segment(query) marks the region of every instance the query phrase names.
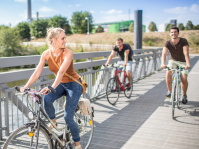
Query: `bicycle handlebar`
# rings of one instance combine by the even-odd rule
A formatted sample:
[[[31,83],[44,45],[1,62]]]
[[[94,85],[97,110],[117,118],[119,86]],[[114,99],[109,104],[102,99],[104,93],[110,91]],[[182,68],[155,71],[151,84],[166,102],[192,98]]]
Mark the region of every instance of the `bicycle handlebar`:
[[[184,69],[185,71],[185,67],[177,67],[177,69],[172,69],[167,66],[166,65],[166,70],[174,70],[172,71],[177,70],[183,71]]]

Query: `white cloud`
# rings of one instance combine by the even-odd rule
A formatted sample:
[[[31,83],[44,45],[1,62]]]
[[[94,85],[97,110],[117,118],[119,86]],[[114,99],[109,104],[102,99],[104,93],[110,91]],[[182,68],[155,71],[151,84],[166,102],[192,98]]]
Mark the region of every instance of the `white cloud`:
[[[96,12],[92,10],[88,11],[92,14],[94,14]]]
[[[164,12],[175,14],[180,14],[195,13],[199,13],[199,5],[197,4],[192,4],[192,6],[190,7],[177,7],[168,9],[164,9]]]
[[[13,0],[16,2],[27,2],[27,0]]]
[[[45,7],[40,8],[39,11],[44,12],[49,12],[56,11],[52,9],[44,6]]]
[[[43,0],[44,2],[48,2],[48,0]]]
[[[74,6],[79,7],[80,7],[80,4],[77,4]]]
[[[122,11],[120,10],[110,9],[112,10],[105,11],[101,11],[101,13],[106,14],[122,14]]]

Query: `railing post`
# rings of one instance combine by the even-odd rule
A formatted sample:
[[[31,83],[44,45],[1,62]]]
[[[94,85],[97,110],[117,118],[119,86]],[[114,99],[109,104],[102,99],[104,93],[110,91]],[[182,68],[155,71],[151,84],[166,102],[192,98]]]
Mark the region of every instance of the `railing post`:
[[[157,63],[156,54],[156,50],[153,50],[153,55],[154,67],[154,71],[158,70],[157,69]]]
[[[90,96],[91,98],[93,96],[92,91],[92,73],[89,73],[88,76],[88,87],[89,85],[88,89],[88,93]],[[88,72],[92,72],[92,67],[89,67],[88,70]],[[92,63],[92,58],[91,59],[87,59]]]

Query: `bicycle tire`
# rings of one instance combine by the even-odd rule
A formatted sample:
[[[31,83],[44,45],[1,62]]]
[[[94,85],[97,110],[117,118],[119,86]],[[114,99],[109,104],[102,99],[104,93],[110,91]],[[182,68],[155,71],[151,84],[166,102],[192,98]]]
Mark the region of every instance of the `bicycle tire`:
[[[108,101],[111,105],[115,105],[119,98],[120,90],[120,86],[118,81],[116,77],[112,78],[109,80],[109,81],[107,85],[106,92],[107,99]]]
[[[178,110],[180,107],[180,102],[182,95],[182,91],[181,82],[179,82],[178,87],[178,95],[177,106]]]
[[[80,143],[82,147],[82,149],[88,149],[89,146],[92,140],[93,136],[94,128],[94,124],[92,112],[89,116],[82,115],[80,114],[80,110],[78,110],[75,115],[74,118],[74,119],[78,125],[79,129],[80,139]],[[72,140],[72,135],[71,138]]]
[[[4,145],[3,149],[17,148],[17,149],[21,148],[19,149],[35,148],[36,137],[37,132],[35,131],[34,135],[31,138],[28,134],[29,131],[27,130],[34,128],[35,123],[34,125],[33,123],[31,124],[27,124],[19,128],[12,133],[10,135],[4,144]],[[53,144],[50,136],[46,129],[41,125],[40,124],[39,135],[38,144],[38,148],[47,149],[51,149],[53,148]],[[31,144],[30,146],[32,138],[33,139],[32,146]]]
[[[125,78],[125,83],[124,87],[125,85],[124,92],[125,96],[128,98],[130,98],[132,94],[133,90],[133,77],[131,80],[130,87],[127,86],[129,82],[128,79],[127,75]]]
[[[174,119],[175,108],[176,102],[176,84],[173,89],[171,97],[172,97],[171,101],[172,99],[172,119]]]

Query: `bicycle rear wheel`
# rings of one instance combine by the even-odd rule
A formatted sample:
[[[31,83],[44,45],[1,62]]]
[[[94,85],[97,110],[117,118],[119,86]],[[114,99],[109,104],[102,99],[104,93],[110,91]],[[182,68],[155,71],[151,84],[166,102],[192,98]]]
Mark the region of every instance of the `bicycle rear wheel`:
[[[129,83],[127,75],[125,78],[125,82],[124,93],[127,98],[130,98],[132,94],[133,88],[133,78],[131,79],[130,86],[128,85]]]
[[[14,149],[18,148],[23,149],[28,149],[26,148],[32,149],[36,147],[37,136],[37,132],[31,133],[33,134],[32,138],[29,134],[28,136],[28,131],[29,133],[31,129],[32,131],[34,127],[34,124],[28,124],[21,127],[16,130],[9,136],[4,145],[3,149]],[[43,126],[40,126],[39,135],[38,144],[38,148],[47,149],[52,149],[53,147],[52,141],[48,133]]]
[[[92,140],[94,128],[94,123],[92,113],[88,116],[82,115],[80,114],[80,110],[78,110],[75,114],[74,120],[75,120],[78,125],[79,129],[80,139],[80,143],[82,147],[82,149],[87,149],[89,146]]]
[[[110,104],[115,105],[119,98],[120,90],[120,86],[118,81],[116,77],[112,78],[111,78],[108,83],[107,85],[106,92],[107,99]]]

